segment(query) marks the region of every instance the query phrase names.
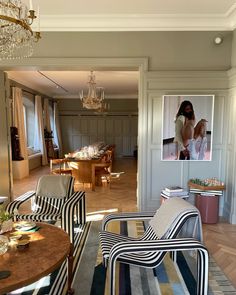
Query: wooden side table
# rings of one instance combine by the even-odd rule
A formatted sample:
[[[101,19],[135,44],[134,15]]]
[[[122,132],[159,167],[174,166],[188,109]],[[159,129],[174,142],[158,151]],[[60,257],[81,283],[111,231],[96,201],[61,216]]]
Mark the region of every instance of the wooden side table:
[[[23,250],[18,250],[15,244],[10,246],[7,252],[1,255],[0,264],[0,270],[7,270],[12,273],[9,277],[0,280],[0,294],[4,294],[28,285],[51,273],[61,265],[65,259],[68,259],[68,293],[73,295],[73,290],[71,289],[72,277],[73,248],[70,242],[70,239],[67,233],[58,227],[44,223],[36,223],[40,227],[39,231],[32,233],[27,233],[30,237],[30,242],[29,247]],[[9,236],[10,232],[3,234]]]

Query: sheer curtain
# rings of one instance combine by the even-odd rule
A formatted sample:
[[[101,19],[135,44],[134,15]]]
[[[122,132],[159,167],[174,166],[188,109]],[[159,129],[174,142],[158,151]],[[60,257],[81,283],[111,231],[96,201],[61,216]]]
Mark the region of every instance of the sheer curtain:
[[[35,97],[35,126],[34,145],[34,149],[38,149],[41,151],[42,155],[42,165],[47,165],[48,163],[47,154],[44,137],[44,129],[43,118],[42,101],[41,96],[37,95]]]
[[[27,147],[27,143],[25,130],[24,113],[23,106],[22,91],[21,89],[17,87],[13,87],[12,92],[13,90],[13,126],[18,128],[18,132],[19,138],[20,147],[21,155],[25,160],[28,159]]]
[[[48,132],[51,132],[52,131],[50,121],[49,105],[49,101],[46,97],[44,100],[44,126]]]
[[[54,122],[53,126],[54,128],[53,132],[54,136],[54,140],[57,145],[59,149],[59,157],[63,157],[62,150],[62,141],[60,125],[59,119],[58,108],[57,102],[54,102],[53,105]]]

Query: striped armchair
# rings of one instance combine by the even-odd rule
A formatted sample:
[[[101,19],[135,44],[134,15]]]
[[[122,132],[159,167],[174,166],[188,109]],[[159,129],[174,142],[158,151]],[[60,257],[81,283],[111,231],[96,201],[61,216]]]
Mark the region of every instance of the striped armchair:
[[[6,211],[14,215],[14,220],[29,220],[39,222],[53,222],[60,221],[62,229],[63,229],[69,234],[72,244],[74,240],[74,215],[76,212],[76,218],[78,223],[83,224],[86,222],[85,204],[85,192],[79,191],[74,193],[74,178],[68,175],[44,175],[39,180],[37,186],[36,191],[31,191],[24,194],[6,206]],[[23,203],[29,200],[30,198],[31,200],[32,213],[26,214],[19,214],[18,210]]]
[[[110,288],[110,294],[115,295],[115,282],[116,262],[118,261],[122,263],[139,266],[139,267],[154,268],[158,266],[162,261],[165,255],[169,252],[172,254],[172,258],[176,260],[176,255],[177,251],[187,251],[196,250],[198,254],[198,268],[197,295],[207,295],[208,289],[208,252],[202,243],[202,230],[200,214],[196,207],[182,199],[178,198],[170,198],[162,204],[156,213],[130,213],[112,214],[108,215],[104,218],[100,235],[100,242],[105,266],[109,266]],[[129,220],[150,220],[146,230],[141,238],[137,238],[129,237],[107,231],[108,224],[112,221],[127,221]]]

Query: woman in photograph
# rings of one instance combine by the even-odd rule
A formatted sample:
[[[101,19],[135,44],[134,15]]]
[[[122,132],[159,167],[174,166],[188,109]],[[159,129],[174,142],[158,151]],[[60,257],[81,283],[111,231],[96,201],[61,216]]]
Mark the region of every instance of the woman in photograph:
[[[174,141],[176,144],[176,159],[183,160],[189,160],[190,158],[189,152],[188,148],[184,145],[183,141],[182,132],[186,119],[194,121],[194,125],[195,123],[195,116],[192,103],[190,101],[186,100],[182,102],[176,115],[175,126],[175,136]]]

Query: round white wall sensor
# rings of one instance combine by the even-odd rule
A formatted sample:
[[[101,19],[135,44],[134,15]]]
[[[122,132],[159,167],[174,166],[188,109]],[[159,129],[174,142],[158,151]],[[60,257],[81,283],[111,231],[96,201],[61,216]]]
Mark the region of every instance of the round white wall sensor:
[[[216,36],[214,39],[214,43],[217,45],[221,44],[223,41],[223,37],[221,36]]]

